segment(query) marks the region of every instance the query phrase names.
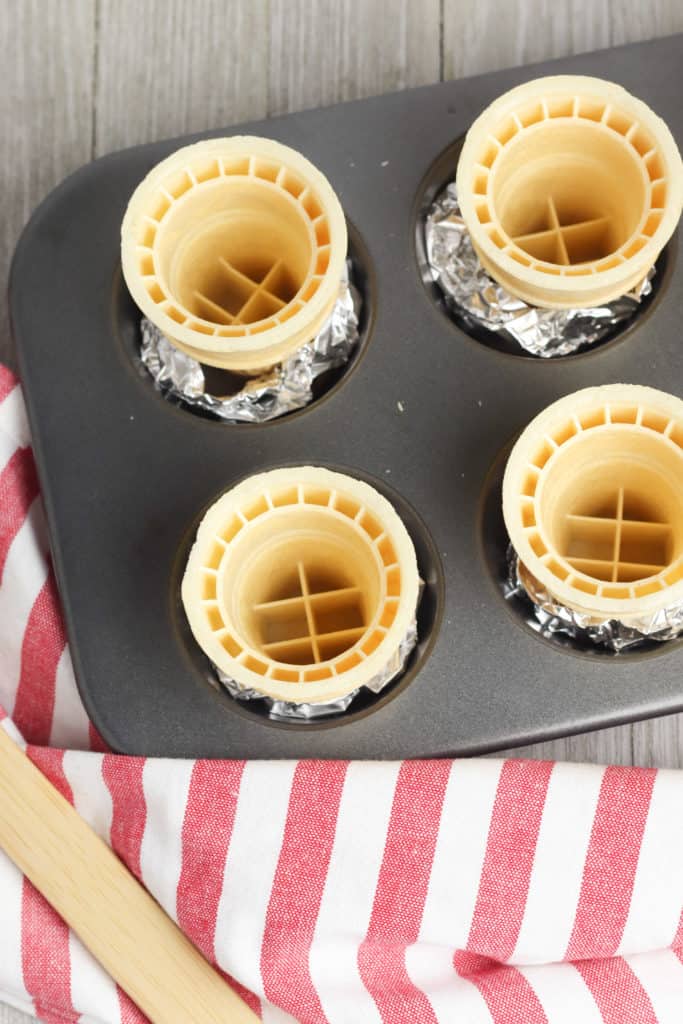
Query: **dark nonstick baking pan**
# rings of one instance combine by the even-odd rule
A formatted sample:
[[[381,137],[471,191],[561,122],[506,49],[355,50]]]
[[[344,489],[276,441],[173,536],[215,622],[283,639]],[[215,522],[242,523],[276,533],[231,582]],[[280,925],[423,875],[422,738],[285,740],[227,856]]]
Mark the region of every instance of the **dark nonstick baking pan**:
[[[113,748],[135,754],[180,756],[393,758],[476,753],[683,709],[683,647],[677,641],[617,656],[542,639],[528,626],[519,607],[502,596],[506,540],[500,512],[500,480],[506,451],[517,433],[541,409],[563,394],[597,383],[644,383],[683,396],[680,322],[683,297],[677,233],[659,261],[656,295],[625,333],[585,354],[545,362],[499,350],[465,334],[448,317],[421,266],[420,224],[425,207],[455,171],[459,140],[486,103],[522,80],[561,72],[591,74],[618,81],[664,116],[679,144],[683,139],[682,74],[683,36],[240,126],[239,131],[270,136],[300,150],[328,176],[344,207],[365,299],[360,353],[344,375],[308,409],[266,425],[234,426],[208,421],[165,402],[133,362],[140,317],[121,279],[118,232],[128,198],[146,171],[188,138],[140,146],[99,159],[72,175],[43,202],[24,232],[15,256],[10,287],[11,313],[77,678],[87,710]],[[321,464],[366,479],[392,499],[415,541],[425,589],[420,609],[420,646],[401,681],[378,697],[361,699],[347,715],[319,724],[275,724],[253,705],[236,702],[210,685],[208,665],[190,637],[179,603],[179,581],[193,531],[205,507],[243,476],[280,465]]]

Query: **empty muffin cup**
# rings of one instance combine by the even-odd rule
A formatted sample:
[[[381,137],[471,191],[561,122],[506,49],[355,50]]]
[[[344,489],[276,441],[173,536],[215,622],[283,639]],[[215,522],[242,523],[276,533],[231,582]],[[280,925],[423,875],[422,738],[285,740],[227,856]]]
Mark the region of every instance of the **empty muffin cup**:
[[[456,185],[462,215],[482,264],[492,277],[514,295],[534,305],[549,308],[584,308],[607,302],[632,290],[645,276],[677,226],[683,202],[683,162],[667,125],[645,104],[618,85],[600,79],[578,76],[559,76],[532,80],[506,93],[485,109],[469,130],[458,163]]]
[[[204,364],[252,375],[278,362],[314,337],[330,314],[338,296],[347,252],[347,234],[344,213],[326,177],[298,152],[273,140],[244,136],[207,140],[182,148],[154,167],[133,193],[122,223],[122,267],[127,286],[139,308],[177,347]]]
[[[585,389],[557,401],[537,416],[521,434],[508,460],[503,481],[503,513],[510,540],[522,565],[556,601],[596,621],[611,619],[627,624],[683,603],[683,400],[648,387],[616,384]]]
[[[238,686],[278,701],[297,703],[330,702],[372,682],[392,663],[415,618],[420,579],[413,544],[401,520],[390,503],[366,483],[316,466],[275,470],[252,476],[227,492],[210,507],[201,522],[182,582],[182,601],[194,638],[213,664]]]

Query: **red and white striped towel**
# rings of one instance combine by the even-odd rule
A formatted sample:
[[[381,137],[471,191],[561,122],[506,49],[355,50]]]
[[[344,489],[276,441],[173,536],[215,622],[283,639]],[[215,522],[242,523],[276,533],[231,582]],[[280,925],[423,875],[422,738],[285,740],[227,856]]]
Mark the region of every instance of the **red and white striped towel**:
[[[108,754],[85,714],[77,693],[56,594],[21,391],[9,372],[0,370],[0,702],[8,712],[2,725],[26,739],[30,757],[113,848],[210,960],[222,970],[268,1024],[434,1024],[655,1024],[681,1024],[683,1011],[683,773],[509,760],[429,761],[396,763],[177,761],[124,757]],[[52,1024],[75,1021],[132,1024],[145,1020],[18,871],[0,853],[0,997]]]

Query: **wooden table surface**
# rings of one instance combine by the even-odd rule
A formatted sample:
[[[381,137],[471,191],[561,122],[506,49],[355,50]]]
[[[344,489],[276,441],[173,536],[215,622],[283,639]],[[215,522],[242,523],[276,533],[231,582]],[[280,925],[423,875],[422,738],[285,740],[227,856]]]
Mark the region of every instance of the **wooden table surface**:
[[[4,287],[14,245],[33,207],[66,175],[92,158],[133,144],[473,74],[683,31],[683,4],[678,0],[511,0],[412,0],[208,0],[0,0],[0,140],[0,196],[0,277],[4,283],[0,317],[0,360],[14,366]],[[602,731],[517,750],[514,755],[671,767],[683,766],[683,714]],[[0,1005],[0,1024],[16,1024],[29,1018]]]

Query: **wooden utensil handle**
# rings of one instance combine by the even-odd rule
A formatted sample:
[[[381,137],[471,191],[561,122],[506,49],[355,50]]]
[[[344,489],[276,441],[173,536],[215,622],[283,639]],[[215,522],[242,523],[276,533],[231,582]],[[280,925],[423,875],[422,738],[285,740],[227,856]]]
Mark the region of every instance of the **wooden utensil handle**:
[[[113,853],[0,727],[0,846],[67,923],[96,958],[154,1024],[256,1024],[258,1018],[218,974]]]

